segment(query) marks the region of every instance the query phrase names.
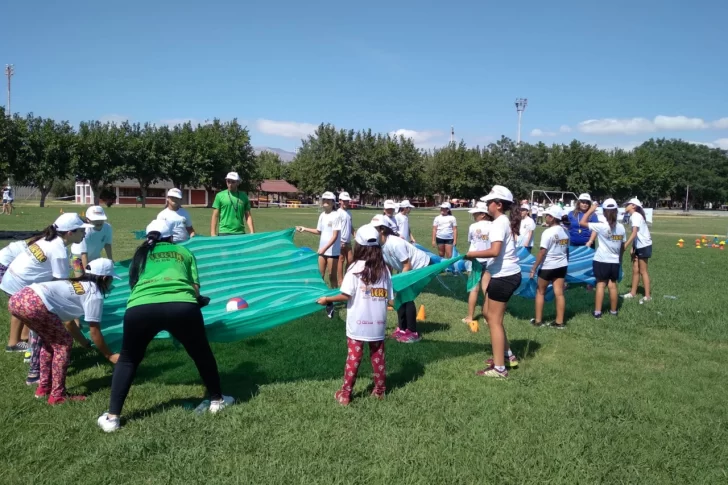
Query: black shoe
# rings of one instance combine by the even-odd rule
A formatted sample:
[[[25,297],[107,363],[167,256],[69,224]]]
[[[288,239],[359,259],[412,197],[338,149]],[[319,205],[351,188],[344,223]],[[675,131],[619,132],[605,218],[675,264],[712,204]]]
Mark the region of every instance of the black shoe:
[[[565,323],[561,323],[561,324],[554,322],[553,322],[549,324],[550,327],[556,329],[561,330],[565,329],[566,326]]]
[[[535,327],[539,327],[543,326],[543,322],[536,322],[535,318],[533,318],[530,320],[530,324]]]
[[[593,317],[596,319],[601,319],[602,317],[602,312],[593,312]]]
[[[334,307],[335,306],[331,303],[330,303],[326,305],[326,312],[327,316],[329,319],[333,319],[335,310]]]

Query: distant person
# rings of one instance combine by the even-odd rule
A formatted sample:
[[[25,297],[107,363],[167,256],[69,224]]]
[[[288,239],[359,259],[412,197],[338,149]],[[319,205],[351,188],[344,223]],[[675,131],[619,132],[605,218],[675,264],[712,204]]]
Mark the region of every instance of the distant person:
[[[581,193],[573,211],[568,213],[568,219],[570,224],[569,228],[570,244],[577,247],[583,246],[592,247],[597,235],[587,228],[580,225],[580,221],[590,209],[592,205],[592,201],[591,196],[587,193]],[[598,223],[599,221],[596,214],[592,213],[587,221],[589,223]]]
[[[253,219],[251,213],[251,206],[247,195],[239,190],[240,178],[237,172],[229,172],[226,177],[227,190],[219,192],[216,196],[213,205],[213,212],[211,222],[211,236],[241,235],[246,233],[244,223],[246,223],[250,234],[255,233]]]
[[[406,199],[399,204],[400,209],[399,213],[395,217],[397,227],[397,231],[400,237],[406,241],[416,245],[416,241],[410,230],[409,219],[409,215],[414,206]]]
[[[523,247],[527,249],[529,253],[531,252],[534,244],[536,226],[536,222],[530,217],[530,208],[527,203],[520,206],[521,218],[522,216],[519,237],[517,243],[517,247]]]
[[[537,202],[533,202],[531,206],[531,217],[534,222],[537,223],[538,215],[538,204]]]
[[[352,247],[351,240],[353,236],[352,216],[350,211],[351,203],[351,198],[348,192],[343,191],[339,195],[339,208],[337,212],[341,218],[341,245],[340,256],[337,267],[337,278],[339,282],[343,281],[344,275],[351,261],[352,255]]]
[[[395,235],[399,236],[398,225],[396,219],[396,212],[398,208],[396,203],[392,200],[386,200],[384,203],[383,214],[385,222]]]
[[[11,186],[7,186],[3,189],[2,194],[3,210],[3,214],[11,215],[14,209],[13,204],[14,199],[13,190]]]
[[[467,285],[468,297],[468,313],[466,317],[462,319],[463,323],[469,324],[478,318],[475,317],[475,309],[480,291],[482,290],[484,298],[483,305],[483,315],[486,315],[487,303],[487,296],[486,291],[490,278],[490,274],[485,270],[488,260],[487,258],[477,258],[472,261],[472,265]],[[468,233],[469,251],[485,251],[490,249],[490,231],[493,220],[492,216],[488,212],[486,202],[478,202],[476,206],[468,211],[473,217],[474,223],[470,225]]]
[[[625,244],[625,248],[632,245],[631,255],[632,261],[632,282],[631,291],[623,295],[623,298],[630,299],[636,296],[641,276],[645,295],[640,301],[641,304],[652,300],[651,293],[651,283],[648,268],[648,264],[649,260],[652,256],[652,241],[642,204],[637,198],[632,198],[626,205],[625,213],[629,215],[629,219],[632,229],[629,237]]]
[[[393,304],[393,287],[390,272],[386,265],[380,245],[380,234],[372,225],[364,225],[357,231],[353,262],[343,279],[340,296],[318,298],[317,303],[327,306],[335,302],[347,302],[346,334],[348,351],[344,373],[344,379],[341,389],[335,393],[335,398],[341,405],[349,405],[363,355],[365,343],[369,348],[374,384],[371,396],[383,400],[386,388],[385,336],[388,304]]]
[[[537,224],[543,226],[544,222],[544,214],[545,210],[544,203],[540,203],[538,204],[537,217]]]
[[[177,188],[172,188],[167,192],[166,208],[157,215],[157,219],[166,221],[172,225],[173,229],[174,241],[178,243],[186,241],[196,235],[190,214],[182,205],[183,194],[181,190]]]
[[[83,269],[92,261],[100,258],[103,249],[108,259],[113,260],[113,230],[111,225],[107,221],[108,219],[102,206],[92,206],[87,209],[85,216],[91,226],[86,229],[84,238],[80,243],[71,245],[72,265],[75,270],[77,278],[83,273]]]
[[[450,202],[443,202],[440,206],[440,214],[434,218],[433,222],[432,237],[432,246],[437,247],[440,257],[447,259],[452,258],[453,251],[453,247],[457,245],[457,219],[452,215]]]

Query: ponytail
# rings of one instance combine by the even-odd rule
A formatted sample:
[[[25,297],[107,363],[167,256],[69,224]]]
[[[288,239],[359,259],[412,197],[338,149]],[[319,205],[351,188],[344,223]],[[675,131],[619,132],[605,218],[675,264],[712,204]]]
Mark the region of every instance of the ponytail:
[[[635,205],[635,211],[639,213],[645,220],[646,222],[646,215],[642,207]]]
[[[618,209],[604,209],[603,214],[609,225],[612,230],[614,230],[616,226],[618,217]]]
[[[104,276],[85,273],[78,277],[69,278],[68,281],[75,282],[83,282],[85,281],[95,283],[98,291],[102,293],[104,297],[108,296],[110,289],[110,280],[113,278],[110,276]],[[90,270],[90,266],[87,266],[86,270]]]
[[[509,201],[498,200],[502,205],[502,212],[505,214],[510,208],[510,215],[509,217],[511,229],[513,236],[516,237],[520,235],[520,227],[522,219],[520,212],[520,207],[513,203]]]
[[[58,232],[54,224],[53,224],[46,227],[41,233],[34,236],[26,242],[29,246],[35,243],[41,239],[45,239],[47,241],[51,241],[55,239],[55,238],[59,236]]]
[[[568,228],[571,226],[571,221],[568,215],[563,215],[560,221],[562,225]]]
[[[129,284],[131,289],[133,289],[137,283],[146,266],[148,254],[153,251],[158,242],[171,242],[172,238],[161,238],[161,234],[156,231],[148,233],[144,243],[141,244],[137,249],[133,257],[129,270]]]

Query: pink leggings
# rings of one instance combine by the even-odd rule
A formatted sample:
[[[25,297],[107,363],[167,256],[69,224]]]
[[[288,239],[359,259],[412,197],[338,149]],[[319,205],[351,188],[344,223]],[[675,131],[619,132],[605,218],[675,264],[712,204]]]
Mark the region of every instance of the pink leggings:
[[[358,371],[363,355],[364,345],[368,344],[370,351],[370,356],[373,373],[373,378],[375,386],[373,392],[376,395],[383,396],[385,392],[385,380],[386,370],[384,341],[377,341],[365,342],[347,338],[348,354],[344,374],[344,381],[341,389],[346,398],[349,398],[357,378]]]
[[[42,300],[30,287],[26,287],[11,297],[8,306],[10,313],[20,319],[27,327],[35,332],[42,340],[40,358],[40,373],[39,390],[48,391],[52,397],[62,397],[66,395],[66,389],[65,385],[67,369],[69,364],[73,339],[66,329],[58,316],[48,311]]]

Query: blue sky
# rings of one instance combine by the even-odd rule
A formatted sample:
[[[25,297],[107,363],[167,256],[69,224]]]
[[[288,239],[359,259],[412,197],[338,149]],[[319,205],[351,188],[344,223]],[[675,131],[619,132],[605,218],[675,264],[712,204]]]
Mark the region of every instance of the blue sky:
[[[0,45],[0,64],[14,63],[12,110],[77,122],[88,119],[148,121],[158,123],[236,117],[250,128],[254,145],[292,149],[321,122],[331,122],[337,127],[406,133],[424,148],[446,144],[452,124],[458,137],[470,144],[486,144],[502,134],[515,138],[517,117],[513,101],[518,97],[529,98],[522,125],[524,141],[566,142],[574,138],[603,146],[632,147],[651,137],[674,137],[728,148],[728,42],[728,1],[618,0],[607,2],[522,0],[518,2],[328,1],[205,2],[182,0],[103,2],[96,1],[34,2],[11,0],[0,7],[4,40]]]

